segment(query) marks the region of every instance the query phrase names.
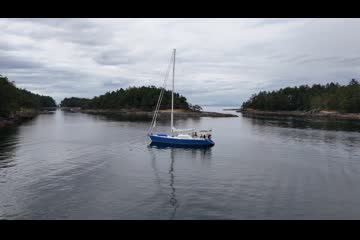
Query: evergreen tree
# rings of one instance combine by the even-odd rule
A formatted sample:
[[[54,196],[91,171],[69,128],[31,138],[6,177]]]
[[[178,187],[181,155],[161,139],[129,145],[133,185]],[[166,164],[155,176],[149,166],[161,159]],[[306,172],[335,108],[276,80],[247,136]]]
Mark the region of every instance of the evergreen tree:
[[[262,91],[257,94],[252,95],[249,100],[242,104],[242,108],[251,108],[260,110],[281,111],[292,111],[329,110],[337,111],[347,113],[360,113],[360,85],[358,81],[352,78],[348,85],[343,86],[337,83],[329,83],[325,85],[315,84],[311,87],[304,85],[297,87],[289,87],[275,91],[269,92]]]
[[[36,94],[30,92],[24,89],[20,89],[15,86],[14,83],[9,81],[8,78],[0,75],[0,117],[8,117],[12,113],[21,109],[21,108],[38,109],[45,107],[56,107],[55,100],[48,96],[43,96]]]
[[[154,110],[158,100],[161,90],[161,89],[154,86],[143,86],[141,87],[130,87],[124,90],[122,88],[118,90],[109,92],[91,99],[79,98],[71,97],[73,98],[66,98],[59,104],[63,107],[80,107],[86,109],[137,109],[149,111]],[[178,93],[174,93],[174,108],[183,109],[189,109],[189,105],[186,98]],[[161,104],[160,109],[171,109],[171,91],[165,89]]]

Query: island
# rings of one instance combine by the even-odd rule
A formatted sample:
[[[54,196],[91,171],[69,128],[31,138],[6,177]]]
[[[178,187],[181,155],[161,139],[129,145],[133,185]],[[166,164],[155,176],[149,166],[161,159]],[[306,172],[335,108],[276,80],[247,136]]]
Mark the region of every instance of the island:
[[[262,91],[251,96],[249,100],[245,101],[237,112],[241,112],[244,117],[273,117],[277,118],[286,117],[298,118],[319,119],[348,120],[360,120],[360,85],[358,81],[353,78],[348,85],[342,85],[332,82],[325,85],[317,84],[311,85],[313,86],[304,85],[297,87],[289,87],[280,89],[276,91]]]
[[[31,119],[41,113],[45,113],[56,108],[56,103],[54,99],[48,96],[44,96],[33,93],[24,89],[17,88],[14,82],[9,80],[7,77],[0,75],[0,128],[14,125],[22,122],[26,120]]]
[[[79,112],[92,114],[115,115],[119,115],[127,117],[140,118],[151,118],[159,97],[161,90],[162,89],[154,86],[144,86],[140,87],[129,87],[126,89],[121,88],[115,91],[111,91],[99,96],[90,99],[73,97],[64,99],[60,104],[61,109],[72,112]],[[238,115],[213,112],[202,111],[201,106],[188,103],[186,98],[178,93],[174,93],[174,116],[179,118],[198,117],[238,117]],[[171,91],[165,89],[158,117],[160,119],[170,117],[171,101]]]

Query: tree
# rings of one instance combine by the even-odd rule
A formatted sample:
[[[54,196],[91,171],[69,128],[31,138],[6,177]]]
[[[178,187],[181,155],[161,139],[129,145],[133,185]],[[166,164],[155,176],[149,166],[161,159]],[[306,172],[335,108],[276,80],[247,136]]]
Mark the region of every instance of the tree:
[[[357,80],[353,79],[352,79],[349,84],[351,86],[358,85],[359,83]]]
[[[115,91],[108,92],[102,95],[95,97],[91,99],[79,98],[71,97],[73,98],[66,98],[59,104],[63,107],[77,107],[93,109],[137,109],[149,111],[154,110],[158,100],[161,90],[161,89],[154,86],[130,87],[126,89],[119,89]],[[178,93],[174,93],[174,108],[183,109],[189,109],[189,104],[186,98]],[[171,108],[171,91],[165,90],[160,107],[160,109],[167,109]]]
[[[11,81],[6,77],[0,75],[0,117],[8,117],[12,113],[19,110],[23,108],[39,109],[43,107],[56,107],[55,100],[48,96],[42,96],[31,92],[24,89],[20,89],[15,86],[13,81]]]
[[[253,94],[249,99],[242,104],[242,108],[251,108],[260,110],[283,111],[287,110],[290,111],[298,110],[302,111],[306,111],[318,109],[327,110],[331,110],[348,113],[360,113],[360,84],[354,79],[352,79],[347,86],[343,86],[337,83],[329,83],[325,85],[315,84],[310,87],[306,85],[291,88],[289,87],[275,91],[269,92],[261,91],[257,94]]]
[[[197,105],[190,105],[190,109],[193,111],[197,111],[198,112],[203,110],[201,106]]]

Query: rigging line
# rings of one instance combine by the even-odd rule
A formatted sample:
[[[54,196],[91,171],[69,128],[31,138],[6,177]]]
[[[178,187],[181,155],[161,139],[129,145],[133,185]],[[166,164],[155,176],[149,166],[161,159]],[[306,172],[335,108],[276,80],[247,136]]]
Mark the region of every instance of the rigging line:
[[[170,72],[170,67],[172,63],[172,56],[171,56],[169,64],[167,68],[164,81],[163,86],[161,90],[157,104],[155,110],[151,124],[149,128],[149,133],[151,133],[155,126],[156,121],[156,117],[157,117],[161,102],[163,97],[164,91],[166,87],[167,80]]]
[[[159,98],[155,111],[155,117],[154,121],[156,121],[156,117],[158,113],[161,103],[163,96],[166,86],[167,80],[169,75],[171,63],[171,61],[170,61],[166,74],[162,89],[161,90]]]
[[[169,71],[171,63],[170,61],[168,68],[165,79],[163,84],[163,88],[162,88],[160,93],[158,102],[155,110],[153,119],[152,123],[150,127],[152,127],[151,131],[152,129],[153,131],[153,129],[156,125],[156,119],[158,115],[159,110],[163,96],[166,86],[166,84],[170,70]]]
[[[160,93],[159,99],[155,111],[153,122],[151,126],[152,126],[153,129],[156,125],[156,121],[159,111],[161,104],[163,98],[164,92],[166,88],[167,79],[168,79],[170,72],[170,67],[173,61],[172,56],[171,56],[168,67],[165,78],[163,85],[163,87]]]
[[[156,118],[158,109],[159,109],[159,105],[162,99],[163,89],[163,88],[162,88],[160,92],[159,98],[155,109],[152,121],[149,129],[149,134],[151,129],[151,131],[152,131],[155,125]],[[163,86],[164,87],[166,83],[167,77],[168,74],[165,75],[165,79],[163,85]]]

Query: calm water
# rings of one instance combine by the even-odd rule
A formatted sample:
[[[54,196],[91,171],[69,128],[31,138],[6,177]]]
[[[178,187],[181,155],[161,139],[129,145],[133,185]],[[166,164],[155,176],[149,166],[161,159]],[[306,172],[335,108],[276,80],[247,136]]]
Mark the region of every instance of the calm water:
[[[177,127],[212,128],[215,147],[207,149],[157,148],[149,145],[150,141],[146,135],[149,125],[147,121],[120,121],[99,116],[58,111],[53,114],[42,115],[17,127],[0,130],[0,219],[7,219],[355,219],[360,219],[360,126],[356,123],[335,123],[267,120],[244,118],[207,118],[180,120],[175,123]],[[169,122],[160,122],[159,131],[167,132]]]

